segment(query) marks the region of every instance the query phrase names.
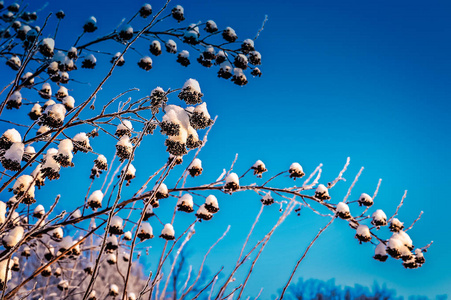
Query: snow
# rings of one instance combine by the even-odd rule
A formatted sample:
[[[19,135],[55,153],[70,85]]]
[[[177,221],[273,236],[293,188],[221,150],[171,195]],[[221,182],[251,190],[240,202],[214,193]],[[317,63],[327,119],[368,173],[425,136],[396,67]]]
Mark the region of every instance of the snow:
[[[47,116],[58,121],[63,122],[65,117],[66,112],[66,108],[65,107],[63,104],[54,104],[47,107],[46,108],[44,112]]]
[[[133,34],[133,30],[132,26],[131,26],[127,24],[128,25],[124,25],[121,30],[121,32],[129,34]]]
[[[254,41],[251,39],[245,39],[243,42],[243,44],[251,46],[253,49],[254,47]]]
[[[118,286],[114,284],[111,284],[110,287],[110,293],[113,293],[118,294],[119,290]]]
[[[413,249],[413,243],[409,235],[404,231],[400,231],[396,233],[393,233],[392,237],[390,239],[394,238],[399,240],[403,244],[410,249]]]
[[[93,54],[90,54],[86,56],[84,60],[85,61],[90,61],[92,64],[96,64],[97,60]]]
[[[73,145],[72,140],[68,139],[65,139],[61,141],[58,146],[58,154],[62,154],[65,156],[69,156],[70,161],[71,160],[73,156],[72,152],[73,150]]]
[[[225,180],[226,180],[226,184],[228,183],[232,183],[232,182],[237,184],[238,186],[239,184],[239,178],[237,174],[233,172],[231,173],[227,176]]]
[[[89,148],[91,147],[89,141],[89,139],[85,132],[81,132],[81,133],[76,134],[73,139],[73,141],[81,143],[85,143],[85,148]]]
[[[257,160],[253,165],[252,168],[266,169],[265,165],[261,160]]]
[[[14,129],[9,129],[3,133],[2,137],[4,137],[9,140],[9,141],[13,143],[19,142],[23,141],[22,140],[21,136],[17,130],[13,128]]]
[[[383,243],[379,243],[376,247],[375,252],[376,255],[380,255],[383,256],[387,255],[386,248],[386,247]]]
[[[67,87],[61,86],[57,92],[57,98],[60,99],[61,99],[69,95],[68,93],[68,89],[66,88]]]
[[[154,214],[153,212],[153,208],[150,204],[149,207],[148,205],[145,211],[145,214],[150,217],[151,216],[155,215]]]
[[[136,171],[135,167],[131,164],[130,164],[126,173],[126,175],[133,177],[135,176]],[[122,170],[122,172],[124,172],[126,167],[126,165]]]
[[[223,59],[227,58],[228,54],[227,56],[227,53],[222,50],[220,50],[219,52],[218,50],[217,57],[225,58]]]
[[[59,151],[54,148],[50,148],[46,153],[45,157],[45,161],[41,168],[43,169],[48,168],[50,168],[56,172],[59,172],[61,166],[54,158],[54,157],[58,152]]]
[[[226,27],[224,31],[231,35],[235,35],[236,34],[235,30],[230,27]]]
[[[116,236],[114,235],[110,235],[107,239],[107,243],[113,245],[113,246],[117,246],[118,245],[118,241]]]
[[[68,54],[70,54],[75,57],[78,56],[78,51],[76,47],[72,47],[68,50]]]
[[[123,224],[123,219],[120,217],[116,215],[111,219],[111,226],[118,227],[118,228],[122,228]]]
[[[234,68],[233,72],[234,76],[238,77],[243,76],[245,76],[243,70],[240,68]]]
[[[362,202],[366,202],[371,203],[373,202],[372,197],[365,193],[362,193],[359,198],[359,201]]]
[[[40,126],[37,132],[37,135],[43,134],[49,131],[51,129],[47,126],[44,125]]]
[[[143,232],[147,234],[153,235],[153,230],[149,222],[142,222],[140,226],[140,232]]]
[[[176,124],[180,124],[182,128],[181,128],[180,132],[181,131],[179,135],[183,135],[182,130],[186,132],[190,125],[190,122],[188,113],[182,107],[175,105],[169,105],[165,107],[166,113],[164,117],[163,116],[163,121],[168,121],[172,122]]]
[[[35,186],[33,182],[34,178],[32,176],[28,175],[21,175],[21,176],[17,178],[13,186],[13,190],[15,191],[15,194],[22,192],[28,191],[27,194],[33,198],[34,198],[35,188]]]
[[[232,71],[232,65],[227,61],[224,62],[220,64],[220,69],[225,73],[230,73],[231,75]]]
[[[103,199],[104,196],[101,190],[96,190],[89,196],[88,201],[89,202],[101,203]]]
[[[2,201],[0,201],[0,225],[4,223],[6,219],[6,204]]]
[[[168,223],[166,224],[165,224],[163,229],[161,233],[161,235],[172,237],[176,236],[175,235],[175,232],[172,224]]]
[[[16,226],[6,234],[7,235],[3,237],[3,244],[9,248],[11,248],[15,246],[22,240],[24,233],[24,228],[20,226]]]
[[[43,206],[44,205],[39,204],[38,207],[37,205],[33,212],[33,215],[43,215],[45,214],[45,210]]]
[[[194,110],[194,112],[201,113],[202,113],[205,118],[210,118],[210,115],[207,109],[207,105],[206,102],[204,102],[201,104],[196,106]]]
[[[190,88],[195,91],[199,93],[201,93],[201,89],[199,84],[197,80],[190,78],[184,83],[183,88],[183,89],[188,88]]]
[[[199,141],[199,137],[197,131],[191,126],[189,126],[187,131],[188,135],[192,135],[192,137],[195,142]]]
[[[129,231],[128,231],[124,233],[124,239],[127,240],[131,240],[132,238],[132,233]]]
[[[19,91],[15,91],[8,99],[8,101],[12,101],[17,103],[21,103],[22,101],[22,96],[20,92]]]
[[[66,250],[73,246],[74,243],[72,237],[68,236],[65,236],[59,243],[59,245],[60,249],[65,251]],[[61,229],[60,227],[59,229]],[[62,234],[61,235],[62,237]]]
[[[387,218],[385,212],[384,214],[383,210],[379,209],[375,211],[372,215],[373,220],[377,222],[381,222],[386,221]]]
[[[357,227],[357,235],[364,237],[370,237],[370,231],[367,225],[362,225],[362,224]]]
[[[8,60],[11,62],[15,65],[19,67],[21,66],[21,62],[19,57],[15,55],[14,55]]]
[[[107,164],[107,160],[105,156],[101,154],[95,159],[98,161],[102,163]]]
[[[209,195],[206,199],[205,204],[207,206],[211,206],[215,208],[219,208],[218,202],[217,198],[213,195]]]
[[[130,130],[130,132],[133,128],[132,123],[128,120],[122,120],[121,124],[118,125],[116,129],[116,131],[121,130]]]
[[[179,52],[178,56],[182,57],[183,58],[189,58],[189,52],[186,50],[182,50],[184,51]]]
[[[130,291],[127,295],[127,300],[136,300],[136,296],[135,293],[131,292]]]
[[[186,141],[188,137],[188,134],[186,129],[182,127],[181,129],[180,127],[179,135],[177,136],[169,136],[168,138],[171,140],[178,142],[182,144],[186,144]]]
[[[0,261],[0,282],[5,283],[11,279],[12,275],[11,266],[12,268],[13,262],[13,261],[7,259],[3,259],[5,260]]]
[[[211,218],[212,216],[212,214],[205,208],[205,204],[202,204],[198,209],[196,213],[196,216],[202,215],[203,216],[207,216],[207,218]]]
[[[217,25],[213,20],[209,20],[206,22],[206,26],[213,29],[216,28],[217,31]]]
[[[73,108],[74,108],[75,100],[73,97],[68,95],[69,96],[64,97],[62,100],[63,105],[65,105],[65,107],[69,110]]]
[[[123,135],[119,141],[118,141],[116,145],[118,146],[122,146],[128,148],[130,148],[130,150],[133,146],[130,141],[130,137],[128,135],[124,135],[124,137]]]
[[[402,241],[397,235],[396,237],[394,233],[390,239],[389,238],[388,244],[388,248],[395,250],[396,250],[400,251],[404,246]]]
[[[68,289],[69,287],[69,282],[66,280],[62,280],[58,283],[58,287],[60,287],[62,289]]]
[[[409,257],[409,259],[412,255],[413,257],[413,255],[410,250],[405,244],[403,248],[402,246],[401,252],[401,256],[405,257]]]
[[[63,229],[60,227],[58,227],[52,230],[52,236],[57,239],[61,239],[63,236]]]
[[[45,84],[44,82],[41,88],[41,92],[51,95],[52,92],[50,91],[52,91],[51,86],[50,84],[46,82]]]
[[[78,209],[74,211],[70,216],[71,219],[77,219],[81,217],[82,215],[80,210]]]
[[[53,51],[55,45],[55,41],[51,38],[45,38],[42,40],[42,44],[46,46],[52,51]]]
[[[151,64],[152,64],[152,60],[149,56],[145,56],[140,59],[140,60],[142,63]]]
[[[146,3],[142,5],[141,9],[144,10],[148,11],[152,11],[152,8],[150,4]]]
[[[86,21],[85,24],[91,24],[96,25],[97,21],[97,19],[93,16],[89,17]]]
[[[107,255],[107,262],[109,262],[111,264],[115,264],[117,262],[117,258],[115,254],[111,253]],[[111,284],[110,290],[110,292],[113,286],[116,287],[116,291],[117,290],[117,286],[113,284],[112,286]]]
[[[54,62],[58,62],[63,63],[65,61],[66,57],[66,55],[61,51],[57,51],[53,58]],[[56,66],[55,70],[58,70],[57,64],[53,64],[52,68]]]
[[[198,169],[202,169],[202,163],[200,159],[196,158],[191,162],[191,163],[189,167],[187,168],[190,169],[194,169],[192,168]]]
[[[153,40],[155,41],[152,41],[151,47],[152,47],[158,50],[161,50],[161,43],[157,40]]]
[[[60,82],[63,83],[67,83],[69,80],[69,76],[68,72],[61,72],[60,75],[61,79]]]
[[[10,148],[6,151],[3,157],[3,159],[5,159],[20,163],[22,159],[24,152],[24,144],[21,142],[14,142]]]
[[[200,35],[200,33],[198,25],[194,23],[192,23],[188,26],[188,30],[189,30],[193,31],[197,33],[197,35]]]
[[[174,54],[177,50],[177,45],[175,41],[171,39],[169,39],[166,43],[166,47],[170,48],[173,52]]]
[[[206,47],[204,51],[204,53],[208,53],[209,54],[214,55],[215,53],[214,47],[209,45],[209,46]]]
[[[236,56],[236,60],[243,64],[247,65],[248,64],[248,60],[246,56],[243,54],[239,54]]]
[[[31,72],[27,72],[22,76],[21,80],[22,78],[22,81],[25,81],[33,75],[33,73]],[[30,79],[29,84],[32,85],[34,84],[34,78],[32,79]]]
[[[31,112],[37,114],[35,115],[40,115],[41,113],[42,108],[40,104],[39,103],[35,103],[37,104],[34,104],[31,110]]]
[[[350,210],[349,207],[346,203],[342,202],[339,202],[337,205],[336,210],[337,212],[344,213],[348,212],[349,214]]]
[[[177,200],[177,205],[182,205],[182,204],[186,206],[193,207],[193,197],[189,194],[185,194]]]
[[[327,195],[327,196],[329,195],[328,190],[326,186],[322,184],[319,184],[316,189],[315,193],[318,194],[323,195]]]
[[[53,100],[49,100],[44,103],[44,108],[46,108],[52,105],[56,104],[57,103]]]
[[[165,183],[161,183],[161,184],[158,189],[157,192],[165,195],[168,194],[168,189]],[[157,186],[158,185],[155,185],[152,190],[155,191],[155,190]]]
[[[403,222],[402,222],[398,219],[397,218],[393,218],[391,222],[392,225],[397,227],[402,228],[404,224]]]

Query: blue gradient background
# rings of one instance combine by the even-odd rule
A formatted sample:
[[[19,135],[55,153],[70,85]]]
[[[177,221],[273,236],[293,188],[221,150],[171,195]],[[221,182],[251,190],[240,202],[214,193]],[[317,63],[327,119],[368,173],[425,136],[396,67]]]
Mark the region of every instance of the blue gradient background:
[[[409,233],[417,247],[434,240],[434,245],[426,255],[426,263],[421,269],[405,270],[399,261],[390,259],[383,264],[372,259],[373,245],[359,245],[347,223],[338,219],[316,243],[294,277],[333,279],[342,285],[385,283],[403,296],[418,295],[434,296],[451,292],[449,211],[450,161],[449,157],[450,133],[451,2],[447,1],[372,1],[198,1],[171,2],[170,8],[179,3],[185,7],[186,24],[214,19],[219,27],[232,26],[241,39],[254,37],[266,13],[269,19],[255,46],[262,54],[262,78],[250,79],[248,86],[240,87],[216,77],[217,68],[205,69],[195,62],[196,54],[191,50],[191,65],[185,69],[175,62],[175,56],[165,53],[153,59],[155,67],[148,73],[135,66],[140,55],[132,52],[125,56],[126,65],[117,70],[97,97],[96,107],[128,88],[139,87],[141,91],[131,95],[138,97],[146,95],[155,87],[178,88],[191,76],[199,81],[211,114],[219,116],[200,155],[205,170],[201,177],[187,180],[187,187],[213,181],[233,160],[236,153],[240,153],[234,170],[240,175],[258,159],[264,160],[269,171],[262,180],[288,168],[292,162],[299,161],[308,175],[320,163],[324,163],[322,184],[335,179],[349,155],[352,163],[344,177],[349,180],[339,183],[331,192],[334,201],[340,201],[362,165],[365,169],[351,196],[352,200],[363,192],[372,194],[380,177],[384,180],[372,211],[382,207],[390,217],[407,188],[409,194],[398,216],[408,227],[423,209],[424,216]],[[225,274],[230,271],[248,231],[260,207],[259,197],[249,192],[232,196],[217,194],[222,210],[209,222],[196,225],[196,233],[189,245],[190,253],[189,262],[197,270],[205,252],[230,224],[230,233],[214,250],[207,264],[212,273],[226,264]],[[285,284],[294,264],[316,232],[329,221],[303,209],[301,217],[291,216],[276,232],[257,264],[244,294],[254,296],[264,287],[262,298],[267,299]],[[135,1],[88,1],[66,2],[51,0],[42,13],[63,9],[67,15],[61,26],[55,47],[65,49],[71,46],[87,17],[95,15],[100,29],[90,36],[96,37],[109,32],[124,17],[130,18],[143,3]],[[75,170],[63,170],[60,182],[48,182],[45,189],[37,193],[38,199],[48,204],[61,192],[64,209],[71,209],[82,204],[89,182],[89,171],[96,156],[80,154],[75,157]],[[166,160],[162,137],[157,136],[145,139],[136,157],[137,177],[122,198],[129,196]],[[68,85],[78,104],[89,95],[110,66],[108,56],[96,55],[99,61],[97,71],[77,70],[71,76],[91,86],[72,82]],[[265,234],[279,216],[278,207],[273,206],[265,209],[250,244],[255,242]],[[152,247],[150,254],[141,258],[147,272],[153,268],[163,243],[157,239],[141,244]],[[92,141],[93,150],[105,154],[110,161],[115,151],[111,137]],[[168,221],[176,201],[172,197],[156,211],[162,219]],[[193,215],[180,215],[175,222],[176,230],[193,221]],[[97,48],[114,53],[123,47],[113,43],[107,43]],[[14,116],[26,120],[25,110],[5,113],[2,118]],[[142,41],[136,49],[148,56],[148,41]],[[286,177],[274,182],[286,188],[294,183]],[[13,72],[2,67],[2,78],[11,78]],[[246,177],[245,183],[263,182],[257,178]],[[155,0],[152,4],[155,12],[164,2]],[[174,20],[168,19],[164,27],[177,26]],[[101,188],[103,177],[95,182],[93,189]],[[34,1],[30,7],[41,7],[44,2]],[[177,176],[168,178],[168,187],[177,180]],[[162,226],[152,221],[156,234]],[[179,50],[190,48],[178,42]],[[53,18],[49,28],[53,28],[56,22]],[[10,193],[2,193],[6,201]],[[84,36],[81,43],[92,38]],[[38,99],[36,93],[28,98]],[[171,102],[180,103],[174,96]],[[237,275],[238,283],[244,275]]]

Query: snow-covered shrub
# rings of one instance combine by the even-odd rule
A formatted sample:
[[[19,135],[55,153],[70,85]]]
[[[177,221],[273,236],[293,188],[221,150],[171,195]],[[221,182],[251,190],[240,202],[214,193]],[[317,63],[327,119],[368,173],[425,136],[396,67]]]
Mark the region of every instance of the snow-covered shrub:
[[[189,53],[189,52],[185,50],[179,52],[177,56],[177,62],[181,64],[182,66],[187,67],[189,64],[190,66]]]
[[[188,168],[189,174],[193,177],[199,176],[202,172],[203,171],[202,164],[201,160],[197,158],[195,158],[191,163]]]
[[[364,225],[359,225],[357,228],[355,237],[361,242],[369,242],[371,239],[371,234],[369,229],[368,226]]]
[[[213,214],[219,211],[219,207],[217,198],[214,195],[210,195],[206,198],[204,206],[205,208],[208,212]]]
[[[238,38],[238,37],[235,32],[235,30],[230,27],[226,27],[222,33],[222,37],[228,42],[232,43],[236,41]]]
[[[224,190],[231,192],[238,190],[240,187],[239,182],[239,178],[237,174],[232,172],[227,176],[225,181]]]
[[[101,190],[96,190],[90,195],[87,201],[87,205],[93,209],[96,209],[102,206],[102,201],[104,196]]]
[[[181,211],[189,213],[193,212],[193,197],[189,194],[185,194],[177,200],[177,208],[180,212]]]
[[[168,240],[174,240],[175,238],[175,232],[173,227],[172,224],[168,223],[166,224],[165,224],[163,229],[160,235],[160,237],[165,239]]]
[[[321,184],[319,184],[316,189],[315,192],[315,197],[321,200],[330,200],[331,198],[329,194],[329,190],[328,189],[325,185]]]
[[[387,225],[387,218],[385,213],[381,209],[377,209],[372,215],[372,219],[371,224],[372,224],[378,228],[381,226],[383,226]]]
[[[183,21],[185,20],[184,13],[184,8],[182,6],[178,5],[174,7],[171,12],[172,12],[172,17],[179,22]]]
[[[161,47],[161,43],[157,40],[153,40],[151,44],[149,50],[153,55],[158,56],[162,53]]]
[[[336,215],[345,220],[351,218],[351,215],[349,207],[345,202],[339,202],[336,207]]]
[[[254,172],[254,176],[255,175],[260,178],[261,178],[263,173],[268,171],[267,170],[265,165],[261,160],[257,160],[253,165],[251,168]]]
[[[15,171],[19,171],[21,167],[21,162],[23,158],[24,152],[24,144],[21,142],[14,142],[10,147],[3,155],[4,156],[0,157],[1,163],[4,168],[8,170]]]

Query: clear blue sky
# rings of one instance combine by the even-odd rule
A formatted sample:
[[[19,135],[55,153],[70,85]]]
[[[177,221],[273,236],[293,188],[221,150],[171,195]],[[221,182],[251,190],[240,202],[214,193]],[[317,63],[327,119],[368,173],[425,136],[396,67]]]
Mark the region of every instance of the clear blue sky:
[[[128,88],[140,87],[135,97],[146,95],[156,86],[179,88],[187,78],[198,78],[211,114],[219,117],[200,156],[205,170],[202,176],[188,180],[187,185],[201,184],[216,179],[223,169],[229,167],[236,153],[240,155],[235,170],[240,174],[258,159],[264,160],[269,171],[262,180],[285,169],[296,160],[308,174],[320,163],[324,163],[323,184],[335,178],[349,155],[351,160],[346,183],[340,183],[331,192],[333,199],[340,201],[361,166],[366,167],[351,197],[356,197],[363,192],[372,194],[380,177],[384,180],[372,211],[381,207],[391,216],[407,188],[408,195],[398,217],[408,225],[424,210],[423,219],[409,232],[416,246],[423,246],[434,239],[434,245],[426,255],[426,264],[418,270],[405,270],[399,261],[390,259],[383,264],[372,259],[374,248],[370,245],[359,245],[346,223],[339,220],[319,239],[295,277],[327,279],[335,278],[338,284],[352,285],[356,283],[370,285],[376,280],[406,296],[419,294],[430,296],[451,293],[450,231],[448,221],[450,208],[449,195],[451,161],[449,157],[450,139],[451,26],[449,1],[436,1],[427,4],[422,1],[313,1],[213,1],[186,1],[171,2],[170,8],[179,3],[185,7],[186,24],[214,19],[219,27],[232,26],[241,39],[254,37],[266,13],[269,19],[255,46],[262,55],[262,78],[249,80],[247,87],[239,87],[216,77],[217,68],[205,69],[195,62],[193,52],[191,65],[185,69],[175,62],[175,57],[166,53],[154,59],[154,68],[146,73],[135,66],[140,55],[133,53],[125,57],[126,63],[98,95],[97,106]],[[293,265],[309,241],[327,221],[305,210],[301,217],[291,216],[278,230],[259,261],[245,293],[254,297],[264,286],[264,299],[270,298],[286,282]],[[196,267],[208,247],[231,224],[231,230],[227,238],[217,246],[208,265],[213,273],[226,262],[233,262],[260,206],[258,196],[249,194],[226,196],[217,193],[222,211],[210,222],[198,224],[196,234],[192,241],[190,262]],[[87,17],[95,15],[100,29],[91,36],[107,33],[123,18],[132,16],[142,3],[135,1],[88,1],[66,2],[51,0],[45,11],[63,9],[67,16],[61,26],[56,46],[66,49],[73,43]],[[47,183],[51,190],[39,196],[46,201],[61,193],[68,208],[81,205],[86,191],[91,160],[75,157],[76,170],[63,170],[61,183]],[[145,139],[136,157],[137,177],[124,196],[130,195],[166,159],[162,137]],[[72,75],[82,82],[92,81],[90,86],[73,82],[68,85],[78,103],[89,95],[104,73],[81,70]],[[265,234],[279,214],[276,206],[265,209],[253,242]],[[95,150],[103,153],[110,159],[114,153],[113,140],[107,145],[94,140],[92,144]],[[163,219],[168,219],[176,200],[171,199],[159,209]],[[147,267],[157,258],[162,241],[151,241],[152,248]],[[109,67],[109,57],[99,55],[98,71]],[[110,43],[101,48],[114,53],[122,48]],[[141,53],[148,55],[148,40],[137,46]],[[276,183],[284,187],[294,183],[285,177]],[[182,216],[180,226],[192,221],[193,216]],[[80,186],[75,190],[63,184],[75,181]],[[155,11],[164,2],[155,0],[152,4]],[[173,20],[168,20],[167,27],[177,25]],[[249,176],[247,183],[259,181]],[[186,45],[178,43],[179,49],[187,49]],[[39,7],[39,0],[31,5]],[[155,231],[162,230],[155,223]]]

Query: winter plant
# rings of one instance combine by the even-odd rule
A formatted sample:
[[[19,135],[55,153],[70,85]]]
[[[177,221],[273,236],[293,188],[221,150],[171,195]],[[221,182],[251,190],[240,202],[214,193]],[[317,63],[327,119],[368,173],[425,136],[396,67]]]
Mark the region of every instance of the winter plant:
[[[210,299],[241,298],[258,259],[276,229],[294,212],[310,210],[328,221],[302,253],[279,296],[282,300],[300,263],[320,235],[337,219],[349,224],[351,233],[359,243],[374,244],[374,260],[385,261],[390,257],[400,260],[405,268],[419,268],[425,263],[424,253],[431,244],[416,248],[408,233],[419,218],[409,226],[396,218],[406,193],[392,216],[379,209],[369,214],[371,207],[376,204],[380,180],[375,191],[362,194],[353,202],[349,196],[363,170],[358,173],[342,199],[331,191],[342,180],[350,159],[335,179],[328,182],[322,180],[322,164],[307,173],[297,161],[278,172],[267,170],[264,162],[258,160],[242,175],[233,171],[236,160],[216,180],[195,186],[187,186],[186,178],[201,176],[203,171],[200,151],[206,145],[208,132],[215,122],[207,108],[199,81],[188,78],[180,88],[171,89],[155,86],[151,93],[140,98],[132,96],[136,89],[130,89],[111,99],[96,100],[97,94],[123,64],[135,64],[143,74],[151,70],[159,55],[173,55],[180,68],[187,67],[195,61],[203,66],[217,68],[217,76],[239,85],[247,85],[249,77],[260,77],[261,56],[255,45],[267,18],[254,38],[243,39],[232,27],[219,28],[214,21],[186,24],[184,7],[178,5],[170,6],[169,0],[161,7],[153,7],[149,4],[142,5],[133,16],[105,35],[92,39],[98,25],[95,16],[88,18],[72,46],[64,49],[59,47],[67,37],[58,36],[58,28],[64,24],[65,13],[61,11],[47,15],[27,11],[26,4],[0,1],[0,55],[7,67],[14,71],[14,78],[2,78],[0,114],[4,125],[0,140],[1,179],[0,232],[2,246],[0,254],[0,283],[2,299],[52,299],[104,299],[110,297],[120,299],[178,299],[204,297]],[[169,283],[177,268],[183,249],[195,233],[195,226],[208,226],[208,221],[221,212],[220,203],[227,196],[243,192],[254,192],[261,205],[232,271],[221,278],[219,269],[206,280],[201,280],[209,252],[226,236],[228,230],[218,236],[206,254],[196,273],[190,269],[183,287],[170,289]],[[65,176],[83,160],[93,161],[90,173],[91,185],[79,187],[86,190],[86,199],[72,199],[70,194],[58,196],[51,206],[45,208],[41,200],[46,194],[46,182],[56,181]],[[77,75],[77,69],[95,69],[100,60],[112,62],[109,70],[101,70],[103,78],[86,99],[78,99],[76,90],[67,88]],[[167,156],[159,158],[160,166],[133,166],[136,152],[150,150],[140,147],[142,140],[155,138],[161,134],[166,139],[157,146],[166,148]],[[280,206],[280,216],[269,232],[250,248],[246,247],[264,209],[272,205]],[[142,274],[139,260],[143,248],[151,252],[150,246],[155,243],[163,244],[158,264],[148,274]],[[123,196],[138,171],[149,177],[129,198]],[[109,144],[116,154],[109,158],[96,150],[97,139]],[[56,209],[62,200],[79,203],[78,208],[69,212]],[[181,228],[173,225],[177,216],[191,219],[189,227]],[[107,41],[115,45],[112,54],[94,50]],[[17,123],[15,117],[3,118],[7,109],[15,112],[7,116],[28,115],[26,124]],[[159,206],[171,206],[173,213],[168,216],[159,213]],[[139,45],[146,45],[148,54],[137,57]],[[244,282],[233,281],[237,272],[244,272]],[[276,178],[285,182],[281,187],[272,185]],[[175,184],[168,184],[168,177],[178,178]],[[381,233],[383,226],[392,234]]]

